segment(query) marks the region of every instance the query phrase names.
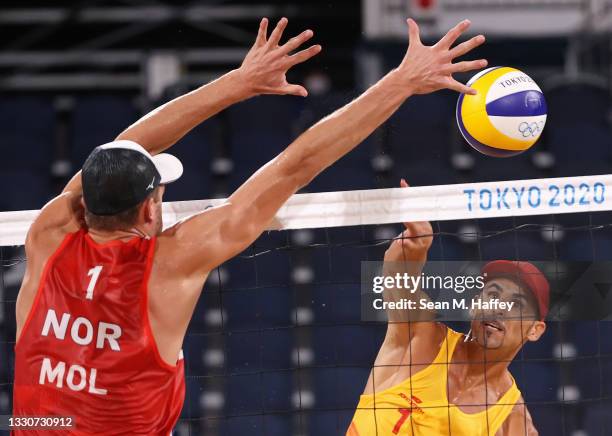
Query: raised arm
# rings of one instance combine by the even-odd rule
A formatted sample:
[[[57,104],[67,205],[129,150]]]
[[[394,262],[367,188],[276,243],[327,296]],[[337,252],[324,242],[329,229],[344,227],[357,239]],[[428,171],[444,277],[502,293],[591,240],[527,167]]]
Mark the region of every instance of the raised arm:
[[[300,51],[293,53],[314,35],[312,30],[306,30],[291,39],[285,45],[278,45],[288,22],[286,18],[281,19],[268,38],[268,18],[261,19],[256,39],[240,67],[193,91],[177,98],[151,111],[119,134],[116,140],[131,140],[137,142],[153,155],[160,153],[169,148],[202,122],[234,104],[257,95],[267,94],[307,96],[307,90],[301,85],[289,84],[286,79],[286,74],[293,66],[306,61],[321,51],[321,46],[315,45]],[[67,185],[63,192],[73,191],[81,193],[80,171]]]
[[[278,45],[288,21],[282,18],[268,38],[268,20],[264,18],[261,22],[256,40],[239,68],[196,90],[173,100],[154,110],[126,129],[116,139],[132,140],[139,143],[152,154],[160,153],[171,146],[200,123],[233,104],[258,94],[289,94],[306,96],[307,92],[302,86],[289,84],[285,75],[291,67],[305,61],[320,52],[321,47],[316,45],[304,50],[295,52],[301,45],[313,36],[312,30],[306,30],[283,45]],[[67,233],[74,231],[82,225],[82,212],[81,201],[82,191],[80,171],[72,178],[61,194],[45,205],[29,229],[25,244],[28,261],[24,280],[18,299],[17,310],[18,330],[22,324],[29,310],[44,263],[56,248]]]
[[[153,155],[160,153],[171,147],[195,127],[224,109],[253,95],[250,90],[247,81],[242,79],[243,73],[239,68],[226,74],[214,81],[184,95],[178,97],[148,113],[126,129],[114,139],[119,140],[130,140],[138,143]],[[73,178],[66,187],[64,192],[81,192],[80,171]]]
[[[386,335],[375,360],[372,371],[364,389],[364,393],[371,394],[385,389],[396,384],[399,371],[407,365],[429,364],[436,354],[445,335],[445,328],[435,321],[435,312],[421,308],[420,301],[429,299],[426,293],[419,288],[415,290],[396,287],[383,290],[383,298],[386,303],[404,301],[413,302],[414,306],[410,309],[387,309],[388,322]],[[406,273],[409,277],[419,277],[427,260],[427,255],[433,240],[432,226],[428,221],[404,223],[405,230],[392,241],[385,253],[382,275],[395,278],[399,273],[401,286],[405,283],[403,278]],[[402,180],[401,187],[407,187],[406,181]]]
[[[399,274],[401,278],[405,275],[412,277],[419,277],[427,260],[428,251],[433,241],[433,230],[430,222],[406,222],[404,231],[393,240],[384,254],[383,275],[395,278]],[[419,302],[423,300],[429,300],[428,295],[419,288],[415,290],[395,287],[388,289],[384,289],[383,298],[385,302],[411,301],[415,302],[415,308],[410,310],[403,310],[387,309],[388,324],[387,337],[401,344],[406,344],[419,328],[428,328],[431,323],[421,321],[431,321],[435,319],[435,311],[421,309]],[[403,179],[400,186],[409,187]]]
[[[286,18],[281,19],[268,40],[267,35],[267,18],[261,21],[257,38],[241,67],[198,89],[174,100],[156,109],[126,129],[117,139],[129,139],[141,144],[153,154],[161,152],[171,146],[196,126],[226,108],[238,102],[259,94],[291,94],[305,97],[308,91],[302,86],[289,84],[286,80],[285,74],[292,66],[305,61],[318,53],[322,47],[317,45],[290,56],[292,52],[313,36],[312,30],[306,30],[280,47],[279,42],[288,23]]]
[[[278,156],[259,170],[230,197],[226,203],[182,222],[167,232],[176,244],[177,256],[184,252],[181,273],[194,274],[205,276],[210,270],[243,250],[258,237],[287,199],[327,167],[350,151],[391,115],[410,95],[428,93],[445,88],[470,93],[475,92],[452,78],[452,73],[486,67],[485,60],[452,63],[453,58],[464,54],[484,42],[484,36],[478,36],[451,49],[453,43],[470,24],[466,19],[450,31],[434,46],[424,46],[420,40],[417,24],[412,20],[408,20],[410,40],[409,48],[401,64],[355,100],[318,123],[305,132]]]
[[[169,102],[152,111],[130,126],[116,138],[135,141],[141,145],[152,154],[157,154],[169,148],[199,124],[233,104],[260,94],[288,94],[306,96],[307,92],[303,86],[287,83],[286,72],[295,65],[304,62],[320,52],[321,46],[315,45],[296,53],[292,53],[313,36],[312,30],[306,30],[283,45],[278,45],[288,23],[286,18],[281,19],[268,38],[268,21],[265,17],[261,22],[255,42],[246,56],[241,66],[216,80]],[[28,239],[53,232],[62,234],[79,226],[81,213],[80,200],[82,193],[80,170],[70,181],[59,196],[47,204],[31,227]]]

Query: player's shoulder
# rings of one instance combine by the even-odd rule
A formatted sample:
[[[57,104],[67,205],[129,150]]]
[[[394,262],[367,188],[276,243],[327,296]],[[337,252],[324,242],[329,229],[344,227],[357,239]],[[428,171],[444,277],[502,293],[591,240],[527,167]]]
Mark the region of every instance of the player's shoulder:
[[[204,235],[191,234],[186,234],[183,230],[187,222],[181,221],[166,229],[157,236],[155,251],[153,262],[153,274],[160,280],[184,280],[194,277],[199,277],[205,275],[202,271],[204,262],[196,255],[201,245],[206,244]]]
[[[156,241],[155,258],[166,258],[177,253],[181,250],[181,241],[179,233],[180,223],[176,223],[170,227],[165,229],[157,236]]]
[[[228,243],[223,230],[228,209],[224,207],[215,207],[182,219],[165,229],[157,238],[158,242],[156,252],[156,257],[166,259],[173,259],[176,267],[175,272],[182,276],[192,276],[203,277],[220,263],[218,260]]]

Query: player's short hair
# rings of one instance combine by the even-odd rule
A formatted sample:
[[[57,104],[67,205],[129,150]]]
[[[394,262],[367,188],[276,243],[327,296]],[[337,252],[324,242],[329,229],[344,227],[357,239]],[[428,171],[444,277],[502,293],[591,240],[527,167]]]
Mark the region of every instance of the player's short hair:
[[[155,190],[148,194],[142,202],[126,210],[113,215],[97,215],[91,212],[85,206],[84,216],[85,222],[88,228],[104,231],[115,231],[125,229],[133,226],[137,224],[139,211],[141,207],[146,200],[157,195],[159,188],[158,186]]]

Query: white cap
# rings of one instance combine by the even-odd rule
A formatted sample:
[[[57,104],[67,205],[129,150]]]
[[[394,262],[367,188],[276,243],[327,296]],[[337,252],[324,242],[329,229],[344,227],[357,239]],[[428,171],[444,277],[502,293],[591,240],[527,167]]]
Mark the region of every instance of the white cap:
[[[166,184],[171,183],[179,179],[183,172],[183,166],[180,160],[171,154],[162,153],[152,156],[146,149],[136,142],[129,140],[118,140],[99,146],[103,149],[128,149],[136,151],[147,157],[154,165],[161,177],[160,184]]]

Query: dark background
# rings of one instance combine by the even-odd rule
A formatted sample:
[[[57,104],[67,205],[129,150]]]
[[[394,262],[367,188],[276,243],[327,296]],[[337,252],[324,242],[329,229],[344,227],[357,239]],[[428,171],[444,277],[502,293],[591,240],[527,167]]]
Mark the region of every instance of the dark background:
[[[373,53],[382,73],[399,64],[407,44],[402,38],[369,38],[364,33],[362,6],[358,1],[263,2],[34,1],[0,2],[0,185],[0,211],[38,209],[58,192],[95,146],[108,141],[150,109],[237,66],[253,40],[261,16],[289,18],[288,36],[310,27],[324,50],[316,59],[291,71],[289,81],[305,83],[311,91],[309,98],[263,96],[238,104],[195,129],[172,150],[186,164],[183,179],[167,188],[166,201],[225,197],[312,123],[357,96],[372,79],[366,66]],[[344,434],[384,334],[385,325],[359,322],[359,273],[361,260],[380,260],[387,240],[400,232],[396,225],[265,233],[247,252],[212,273],[185,340],[188,391],[178,434],[323,435]],[[457,94],[449,92],[413,97],[362,145],[316,179],[305,191],[312,192],[395,187],[403,176],[413,185],[424,185],[610,173],[611,163],[611,34],[585,26],[554,35],[488,35],[488,43],[472,55],[487,58],[490,65],[510,65],[521,69],[538,81],[547,98],[549,116],[544,136],[530,151],[512,159],[494,159],[477,154],[460,137],[453,118]],[[609,322],[553,323],[540,343],[527,345],[511,367],[541,435],[603,435],[612,432],[612,329]],[[575,260],[612,260],[612,217],[608,212],[433,223],[436,236],[429,258],[436,260],[485,260],[498,258],[563,262]],[[3,246],[0,250],[0,413],[10,413],[14,324],[14,303],[24,269],[22,248]],[[151,58],[168,55],[181,71],[178,79],[157,93],[151,91]],[[500,10],[481,0],[482,7],[499,18]],[[516,2],[526,16],[533,12],[525,2]],[[572,2],[586,10],[591,2]]]

